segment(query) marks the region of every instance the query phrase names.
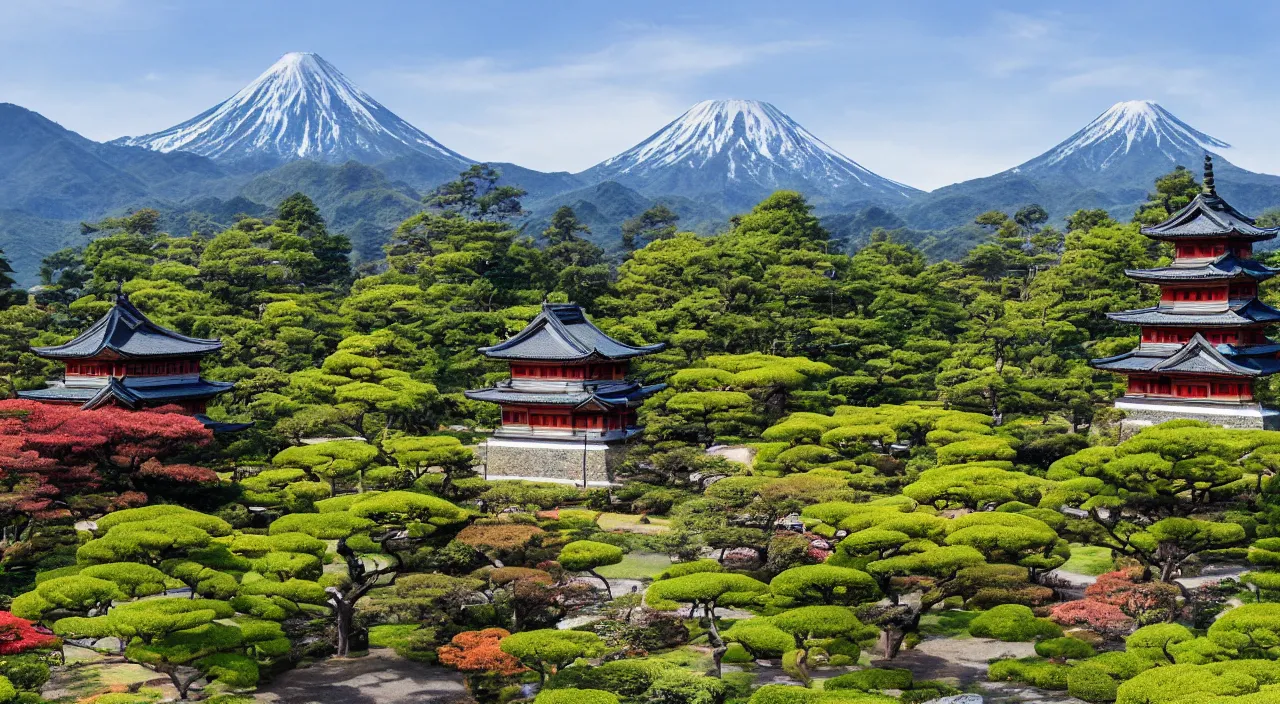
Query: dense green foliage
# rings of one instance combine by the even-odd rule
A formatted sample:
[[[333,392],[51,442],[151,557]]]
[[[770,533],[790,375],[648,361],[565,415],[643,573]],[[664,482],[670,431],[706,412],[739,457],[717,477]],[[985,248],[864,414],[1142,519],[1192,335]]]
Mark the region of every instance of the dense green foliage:
[[[956,691],[899,669],[859,667],[928,638],[955,635],[1034,643],[1038,657],[992,663],[989,675],[1096,701],[1245,702],[1280,682],[1280,504],[1271,483],[1280,463],[1280,434],[1179,421],[1120,435],[1116,379],[1088,368],[1087,359],[1131,348],[1134,333],[1107,320],[1104,311],[1142,306],[1151,296],[1121,272],[1162,263],[1169,253],[1102,213],[1077,213],[1060,233],[1036,206],[978,217],[987,239],[962,261],[929,264],[920,252],[880,231],[858,252],[841,252],[798,193],[776,192],[715,237],[681,232],[670,212],[655,209],[627,225],[633,245],[620,262],[609,262],[569,207],[557,210],[536,238],[510,225],[521,194],[480,166],[430,195],[425,208],[402,223],[378,267],[349,268],[347,240],[330,230],[306,196],[287,198],[274,218],[245,218],[216,235],[169,236],[146,211],[96,224],[104,236],[47,260],[46,285],[33,299],[0,310],[0,364],[15,388],[33,387],[51,370],[25,346],[63,341],[107,310],[117,285],[160,324],[226,343],[203,373],[237,384],[208,410],[212,418],[253,424],[247,432],[214,438],[186,416],[64,410],[0,401],[5,583],[13,615],[65,637],[118,645],[118,656],[166,675],[180,694],[245,689],[298,662],[385,646],[406,659],[458,669],[479,701],[512,701],[521,684],[542,683],[536,702],[703,704],[794,702],[919,702]],[[638,409],[645,430],[631,443],[612,490],[480,478],[477,441],[500,421],[496,406],[467,400],[461,391],[503,379],[506,371],[474,350],[509,337],[536,315],[543,300],[588,303],[594,323],[621,341],[669,346],[632,364],[636,377],[669,384]],[[1114,564],[1078,599],[1064,602],[1045,584],[1083,546],[1104,550]],[[1187,196],[1187,179],[1179,173],[1160,182],[1138,219],[1148,222]],[[721,664],[773,659],[796,686],[757,685]],[[1252,568],[1241,582],[1191,589],[1177,581],[1218,563]],[[632,593],[614,593],[622,574],[641,583]],[[0,672],[28,692],[23,674]]]

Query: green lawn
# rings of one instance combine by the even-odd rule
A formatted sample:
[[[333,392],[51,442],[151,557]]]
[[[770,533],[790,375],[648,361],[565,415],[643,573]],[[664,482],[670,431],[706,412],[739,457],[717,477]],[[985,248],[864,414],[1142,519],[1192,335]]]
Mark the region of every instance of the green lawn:
[[[1095,576],[1114,570],[1114,565],[1110,549],[1102,547],[1071,545],[1071,557],[1060,569],[1064,571],[1091,576]]]
[[[648,516],[649,524],[641,524],[639,515],[612,513],[601,513],[597,520],[597,524],[602,529],[608,531],[620,531],[649,534],[661,533],[669,530],[669,519],[663,517],[653,516]]]
[[[663,554],[633,552],[624,556],[622,562],[598,568],[596,571],[606,578],[617,579],[633,579],[654,578],[672,565],[670,558]]]
[[[946,611],[926,613],[921,618],[919,628],[921,635],[931,636],[962,637],[968,637],[968,625],[980,612],[972,611],[946,610]]]

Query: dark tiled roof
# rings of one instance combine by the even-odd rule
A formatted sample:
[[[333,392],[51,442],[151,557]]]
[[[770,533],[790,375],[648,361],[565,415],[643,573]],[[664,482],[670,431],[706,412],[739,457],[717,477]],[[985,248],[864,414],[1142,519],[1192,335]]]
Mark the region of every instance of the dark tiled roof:
[[[1183,326],[1191,325],[1204,326],[1237,326],[1280,321],[1280,312],[1256,299],[1250,300],[1221,312],[1207,313],[1174,313],[1171,308],[1158,306],[1149,308],[1107,313],[1107,317],[1121,323],[1152,325]]]
[[[188,337],[153,323],[122,294],[117,299],[110,311],[86,331],[68,343],[57,346],[34,348],[35,353],[44,357],[58,359],[73,359],[92,358],[108,350],[126,358],[188,356],[210,354],[223,346],[219,340],[203,339]]]
[[[203,414],[197,414],[192,416],[213,433],[225,433],[238,432],[249,428],[255,425],[251,422],[247,423],[232,423],[216,421]]]
[[[27,391],[18,391],[18,397],[26,399],[39,401],[62,402],[76,402],[83,403],[91,399],[101,390],[100,388],[66,387],[59,384],[53,384],[46,388]]]
[[[1190,203],[1160,224],[1142,228],[1140,233],[1156,239],[1198,239],[1227,236],[1256,241],[1272,239],[1280,232],[1280,228],[1261,228],[1256,226],[1253,219],[1242,214],[1215,193],[1200,193]]]
[[[1233,354],[1234,348],[1227,345],[1213,345],[1199,334],[1195,334],[1190,341],[1171,354],[1150,350],[1137,349],[1113,357],[1091,360],[1090,365],[1098,369],[1115,372],[1192,373],[1246,377],[1265,376],[1280,372],[1280,360],[1276,359],[1273,352],[1268,356],[1261,350],[1251,350],[1254,354]]]
[[[98,408],[113,400],[129,408],[160,405],[170,402],[210,398],[233,388],[234,383],[206,381],[202,379],[171,384],[138,387],[127,385],[112,377],[104,387],[70,387],[57,383],[43,389],[18,392],[21,398],[39,401],[80,403],[84,409]]]
[[[646,398],[666,388],[665,384],[642,386],[633,382],[620,382],[589,387],[583,391],[575,391],[564,393],[532,393],[511,388],[509,380],[487,389],[465,391],[465,396],[470,399],[497,403],[511,404],[552,405],[578,407],[593,401],[605,406],[614,407],[628,407],[638,405]]]
[[[1255,281],[1263,281],[1276,275],[1277,271],[1255,260],[1239,258],[1228,252],[1209,263],[1198,266],[1172,266],[1141,270],[1125,270],[1126,275],[1135,280],[1150,283],[1247,279]]]
[[[544,304],[541,311],[520,333],[497,345],[480,348],[481,352],[490,358],[539,361],[576,361],[594,358],[618,360],[627,359],[659,351],[664,348],[664,343],[637,347],[625,344],[611,338],[589,321],[580,307],[575,304]]]

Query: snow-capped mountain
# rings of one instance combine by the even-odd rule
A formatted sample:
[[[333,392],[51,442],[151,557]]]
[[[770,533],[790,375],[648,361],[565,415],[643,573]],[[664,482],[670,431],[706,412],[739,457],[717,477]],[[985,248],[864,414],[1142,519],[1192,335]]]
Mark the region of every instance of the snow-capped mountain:
[[[877,175],[832,148],[770,103],[748,100],[709,100],[698,103],[640,144],[583,172],[583,176],[596,181],[615,180],[648,195],[678,194],[688,196],[723,194],[727,205],[737,208],[779,188],[796,188],[808,194],[842,202],[877,200],[901,203],[921,191]]]
[[[1046,208],[1053,218],[1064,217],[1081,208],[1101,208],[1126,221],[1154,187],[1154,180],[1181,165],[1193,171],[1198,179],[1205,152],[1214,153],[1218,189],[1234,206],[1255,214],[1280,203],[1280,177],[1244,171],[1220,156],[1230,151],[1230,145],[1191,126],[1154,101],[1136,100],[1116,103],[1071,136],[1040,155],[1003,172],[938,189],[912,202],[904,211],[905,220],[914,227],[937,229],[970,223],[977,214],[993,209],[1010,211],[1034,202]]]
[[[1202,159],[1205,152],[1219,153],[1230,148],[1229,144],[1193,128],[1153,101],[1137,100],[1116,103],[1075,134],[1049,151],[1017,167],[1015,171],[1025,172],[1064,166],[1093,171],[1103,171],[1127,164],[1161,162],[1169,168],[1179,164],[1195,163]]]
[[[190,120],[157,133],[118,139],[116,143],[144,147],[162,152],[187,151],[225,162],[252,160],[269,163],[305,159],[330,162],[358,161],[374,163],[408,155],[423,155],[456,171],[473,162],[449,149],[388,110],[316,53],[287,53],[259,77],[230,98]]]

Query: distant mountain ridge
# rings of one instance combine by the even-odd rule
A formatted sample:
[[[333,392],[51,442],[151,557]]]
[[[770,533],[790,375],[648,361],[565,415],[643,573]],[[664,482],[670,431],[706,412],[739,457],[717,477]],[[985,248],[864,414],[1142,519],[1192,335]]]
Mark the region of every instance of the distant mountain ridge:
[[[685,196],[719,198],[726,207],[739,208],[755,202],[768,193],[781,188],[799,189],[838,202],[886,201],[901,204],[921,191],[875,174],[826,144],[774,105],[755,100],[708,100],[697,104],[639,144],[579,174],[589,182],[616,181],[649,196],[676,194]]]
[[[312,196],[335,231],[350,234],[358,259],[375,259],[399,222],[421,209],[423,195],[475,163],[389,111],[317,54],[289,53],[231,97],[188,121],[156,133],[98,144],[16,105],[0,104],[0,240],[24,283],[31,283],[41,257],[61,247],[85,243],[77,223],[146,206],[158,208],[169,231],[214,233],[242,214],[267,218],[282,198],[298,190]],[[830,146],[771,103],[749,100],[701,101],[638,144],[579,173],[547,173],[499,162],[503,183],[524,188],[527,214],[515,224],[531,236],[543,230],[556,208],[568,204],[591,229],[590,238],[610,252],[619,250],[621,223],[660,203],[681,215],[680,227],[706,233],[724,230],[733,214],[745,211],[773,191],[783,188],[803,191],[842,248],[856,249],[875,227],[890,228],[934,258],[958,256],[987,236],[971,222],[981,212],[1040,203],[1056,220],[1080,208],[1103,208],[1126,220],[1160,176],[1179,164],[1196,169],[1206,151],[1218,154],[1218,188],[1235,205],[1252,214],[1280,204],[1280,177],[1243,171],[1221,157],[1228,143],[1197,130],[1151,100],[1118,102],[1074,134],[1042,154],[1003,172],[925,193],[872,172]]]
[[[997,174],[942,187],[914,199],[900,213],[911,226],[926,229],[941,229],[966,224],[982,212],[993,209],[1012,210],[1030,203],[1042,204],[1055,220],[1082,208],[1103,208],[1119,219],[1128,219],[1154,186],[1154,179],[1180,166],[1198,170],[1205,153],[1215,153],[1219,188],[1236,206],[1254,214],[1280,204],[1280,176],[1254,173],[1235,166],[1221,155],[1231,149],[1228,143],[1195,129],[1152,100],[1118,102],[1071,136],[1037,157]]]
[[[118,139],[114,143],[143,147],[161,152],[186,151],[223,161],[258,160],[281,162],[303,159],[337,163],[353,160],[369,163],[416,153],[461,169],[474,162],[451,150],[388,110],[349,80],[338,69],[317,54],[296,52],[286,54],[255,80],[227,100],[182,123],[153,134]]]

